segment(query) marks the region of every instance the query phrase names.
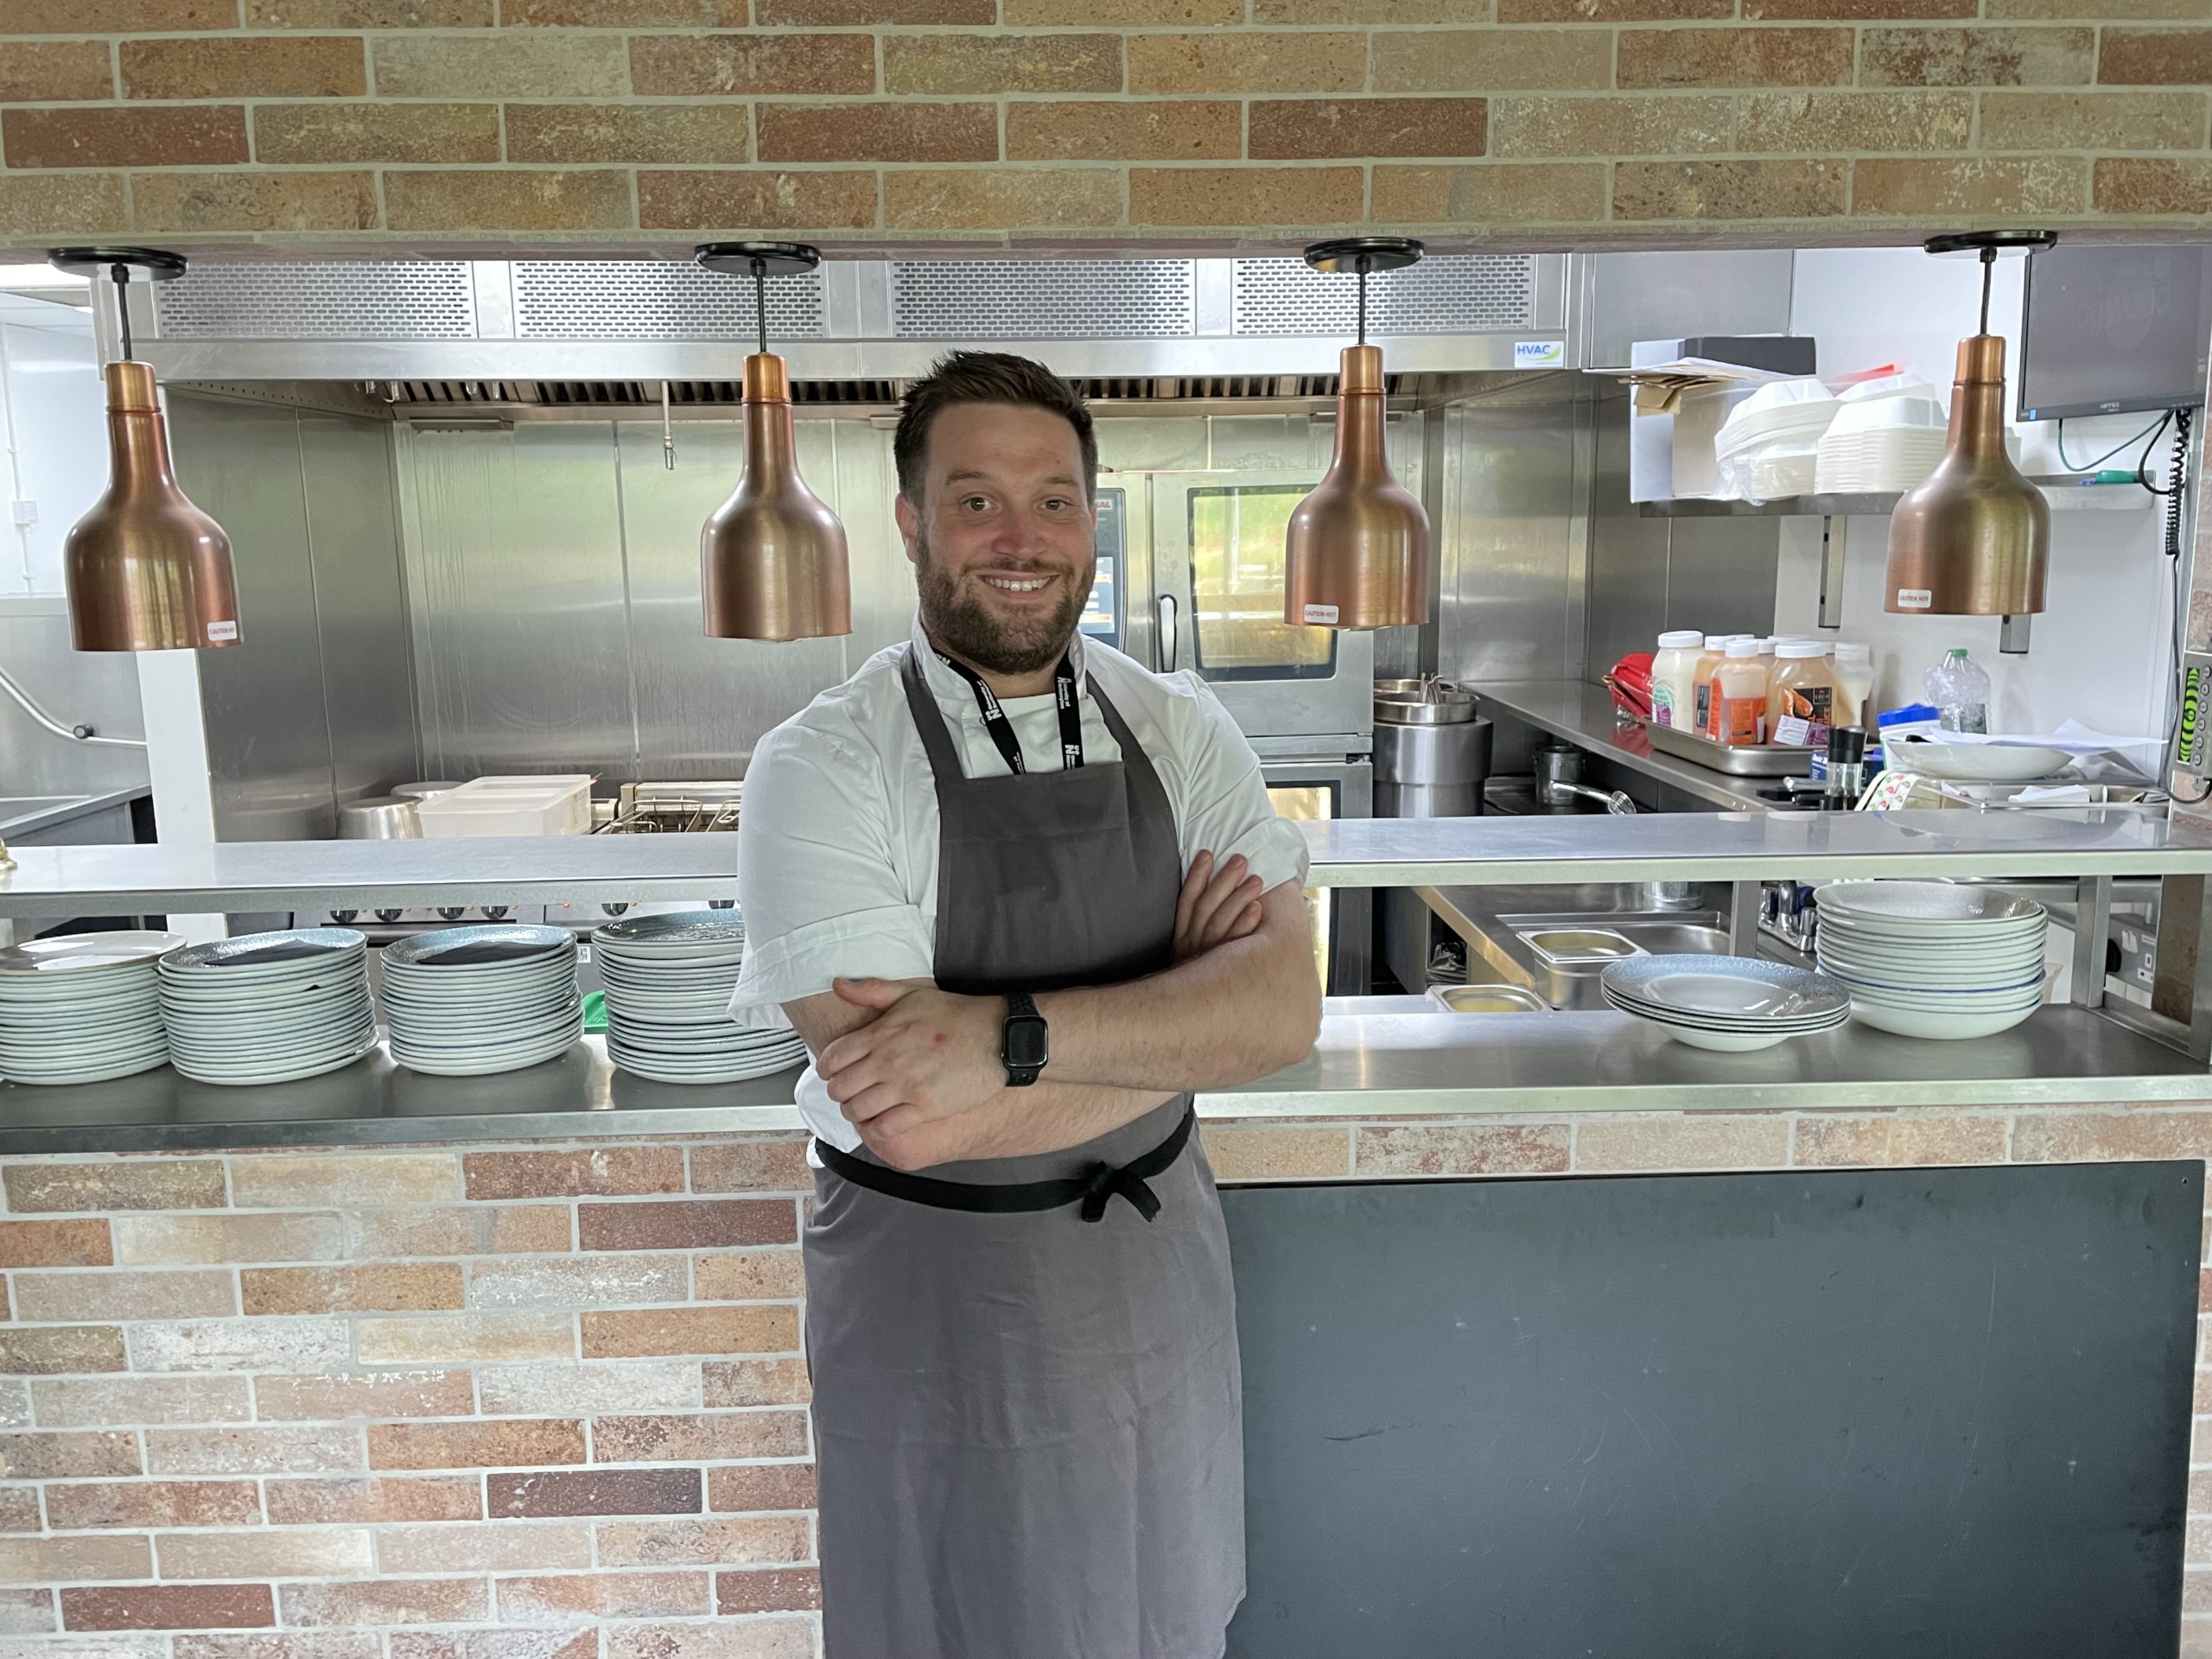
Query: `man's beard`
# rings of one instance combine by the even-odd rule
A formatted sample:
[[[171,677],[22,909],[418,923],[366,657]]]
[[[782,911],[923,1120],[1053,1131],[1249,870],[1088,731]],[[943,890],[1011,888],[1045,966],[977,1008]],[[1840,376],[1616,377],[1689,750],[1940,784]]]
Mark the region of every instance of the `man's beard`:
[[[915,560],[920,616],[929,638],[938,646],[988,672],[1008,676],[1031,674],[1056,664],[1065,652],[1076,631],[1090,585],[1087,574],[1080,583],[1062,575],[1064,589],[1059,604],[1033,617],[1005,622],[989,613],[977,598],[963,594],[957,579],[936,562],[924,533],[916,533]]]

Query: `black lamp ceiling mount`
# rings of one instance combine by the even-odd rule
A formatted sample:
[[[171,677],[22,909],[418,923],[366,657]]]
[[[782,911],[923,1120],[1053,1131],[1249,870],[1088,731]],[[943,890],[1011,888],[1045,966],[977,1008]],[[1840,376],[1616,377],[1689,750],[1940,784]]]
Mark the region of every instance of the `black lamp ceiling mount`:
[[[1362,275],[1403,269],[1419,262],[1425,251],[1420,240],[1405,238],[1370,237],[1332,239],[1312,244],[1304,250],[1304,261],[1315,270],[1328,273],[1357,273]]]

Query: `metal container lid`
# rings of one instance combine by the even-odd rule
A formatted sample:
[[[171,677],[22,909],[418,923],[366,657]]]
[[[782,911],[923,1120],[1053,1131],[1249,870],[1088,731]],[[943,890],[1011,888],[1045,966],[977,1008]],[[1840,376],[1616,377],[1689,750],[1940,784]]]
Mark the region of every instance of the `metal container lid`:
[[[1377,681],[1375,691],[1374,713],[1377,722],[1401,725],[1443,725],[1473,721],[1478,702],[1473,694],[1452,683],[1430,677]]]

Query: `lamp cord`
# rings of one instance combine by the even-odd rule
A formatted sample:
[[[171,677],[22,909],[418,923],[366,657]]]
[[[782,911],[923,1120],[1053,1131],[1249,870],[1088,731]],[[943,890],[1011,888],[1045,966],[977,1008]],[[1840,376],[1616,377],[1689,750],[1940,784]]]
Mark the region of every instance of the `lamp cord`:
[[[754,282],[756,302],[756,322],[760,354],[766,355],[768,351],[767,333],[766,322],[766,261],[756,256],[751,262]]]
[[[129,360],[134,356],[128,308],[127,292],[129,278],[127,266],[118,263],[111,267],[111,278],[117,290],[122,356],[123,359]]]
[[[1357,259],[1357,343],[1364,346],[1367,324],[1367,289],[1370,260],[1367,255],[1362,253]]]
[[[2094,470],[2133,443],[2147,439],[2146,449],[2156,442],[2158,435],[2171,420],[2171,411],[2167,411],[2140,430],[2124,439],[2102,455],[2084,462],[2075,462],[2065,452],[2063,429],[2066,417],[2058,419],[2056,434],[2058,454],[2063,466],[2069,471],[2084,473]]]
[[[1989,315],[1996,251],[1994,247],[1985,247],[1980,251],[1983,278],[1980,298],[1979,333],[1986,336],[1989,331]]]

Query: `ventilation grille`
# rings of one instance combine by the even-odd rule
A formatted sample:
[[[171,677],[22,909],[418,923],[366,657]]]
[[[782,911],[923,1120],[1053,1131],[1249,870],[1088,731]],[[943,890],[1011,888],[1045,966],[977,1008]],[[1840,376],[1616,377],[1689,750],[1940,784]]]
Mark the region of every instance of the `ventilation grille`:
[[[476,319],[469,265],[464,262],[407,262],[283,264],[240,263],[207,266],[154,289],[159,331],[164,338],[256,339],[470,339],[476,334]]]
[[[1382,336],[1476,333],[1527,328],[1533,317],[1535,258],[1526,255],[1434,256],[1411,268],[1370,276],[1368,289],[1369,333]],[[1350,335],[1357,326],[1357,279],[1351,275],[1317,273],[1297,258],[1239,260],[1235,271],[1234,331],[1238,335]]]
[[[635,409],[650,415],[659,409],[662,383],[658,381],[409,380],[370,383],[367,388],[378,400],[407,410],[510,406],[580,410]],[[1338,391],[1336,375],[1186,378],[1084,378],[1071,382],[1085,400],[1117,402],[1308,400],[1332,398]],[[798,405],[884,408],[898,404],[912,382],[904,379],[793,381],[792,401]],[[674,407],[722,408],[734,414],[743,401],[741,383],[723,380],[668,382],[669,400]],[[1385,391],[1393,397],[1416,395],[1431,376],[1385,376]]]
[[[756,335],[754,289],[751,281],[669,261],[518,261],[512,264],[517,333],[522,338],[659,339],[753,339]],[[767,323],[770,338],[819,337],[825,327],[822,275],[817,270],[767,281]]]
[[[893,335],[911,339],[1118,339],[1190,336],[1194,327],[1194,270],[1191,261],[1101,261],[893,262],[890,270]]]

